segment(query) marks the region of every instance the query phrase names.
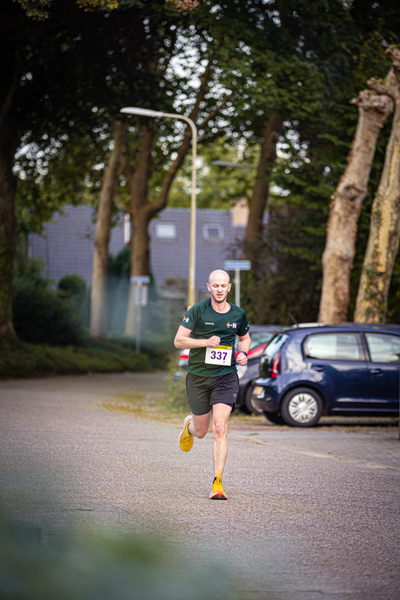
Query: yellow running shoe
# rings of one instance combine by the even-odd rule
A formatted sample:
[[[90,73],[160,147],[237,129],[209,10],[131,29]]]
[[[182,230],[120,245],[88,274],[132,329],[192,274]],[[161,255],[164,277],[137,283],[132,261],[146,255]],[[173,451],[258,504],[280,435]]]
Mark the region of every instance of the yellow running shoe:
[[[222,474],[223,473],[219,472],[217,477],[214,480],[212,488],[210,495],[210,499],[221,499],[226,500],[227,496],[223,489],[222,482]]]
[[[185,418],[183,426],[183,430],[181,432],[179,436],[179,442],[181,450],[185,452],[189,452],[193,445],[193,435],[189,433],[188,429],[188,425],[192,422],[192,416],[190,415]]]

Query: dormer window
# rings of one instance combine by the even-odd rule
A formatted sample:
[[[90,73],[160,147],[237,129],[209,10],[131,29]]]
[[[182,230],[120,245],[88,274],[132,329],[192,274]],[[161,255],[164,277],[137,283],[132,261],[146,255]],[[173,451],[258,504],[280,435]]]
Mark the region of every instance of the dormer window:
[[[224,230],[222,226],[218,225],[210,224],[206,224],[204,225],[203,226],[203,238],[206,240],[215,241],[219,241],[224,239],[225,238],[224,234]]]
[[[177,230],[175,222],[159,222],[155,224],[155,231],[157,239],[163,239],[167,240],[176,239],[177,235]]]

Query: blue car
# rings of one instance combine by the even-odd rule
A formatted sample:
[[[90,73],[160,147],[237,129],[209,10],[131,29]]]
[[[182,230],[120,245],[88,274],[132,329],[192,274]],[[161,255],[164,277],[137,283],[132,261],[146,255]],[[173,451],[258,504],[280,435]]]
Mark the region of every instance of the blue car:
[[[343,324],[328,326],[309,326],[286,329],[275,335],[266,348],[260,360],[259,376],[253,383],[251,401],[272,423],[303,427],[315,426],[322,415],[399,416],[400,338],[400,327],[393,325]]]

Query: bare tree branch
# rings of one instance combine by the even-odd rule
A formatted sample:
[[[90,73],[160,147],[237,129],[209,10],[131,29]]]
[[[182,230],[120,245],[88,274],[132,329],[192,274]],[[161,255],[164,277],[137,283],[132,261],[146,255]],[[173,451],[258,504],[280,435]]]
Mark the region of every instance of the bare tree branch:
[[[197,94],[195,103],[193,108],[190,114],[190,117],[194,122],[197,117],[199,112],[201,102],[203,101],[207,88],[210,79],[212,74],[212,62],[213,60],[211,55],[210,57],[205,70],[201,79],[201,83]]]
[[[383,84],[381,79],[377,80],[373,78],[372,78],[367,81],[368,86],[374,91],[378,94],[382,95],[386,95],[393,99],[394,100],[396,96],[396,88],[391,86],[385,85]]]
[[[211,120],[221,111],[230,99],[234,96],[234,92],[232,92],[226,96],[216,108],[212,111],[210,113],[198,127],[200,129],[204,129],[204,128],[208,123]]]

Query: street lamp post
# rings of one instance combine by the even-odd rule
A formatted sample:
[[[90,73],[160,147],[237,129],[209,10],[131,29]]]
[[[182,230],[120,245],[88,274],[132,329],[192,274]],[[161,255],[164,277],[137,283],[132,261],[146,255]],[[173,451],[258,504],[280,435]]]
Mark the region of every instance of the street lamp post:
[[[123,107],[120,112],[123,113],[151,117],[167,117],[182,120],[186,122],[190,125],[192,133],[192,165],[191,188],[191,209],[190,232],[189,272],[188,293],[188,307],[192,306],[195,302],[195,268],[196,246],[196,169],[197,147],[197,129],[195,123],[189,118],[183,115],[166,113],[137,107]]]

